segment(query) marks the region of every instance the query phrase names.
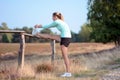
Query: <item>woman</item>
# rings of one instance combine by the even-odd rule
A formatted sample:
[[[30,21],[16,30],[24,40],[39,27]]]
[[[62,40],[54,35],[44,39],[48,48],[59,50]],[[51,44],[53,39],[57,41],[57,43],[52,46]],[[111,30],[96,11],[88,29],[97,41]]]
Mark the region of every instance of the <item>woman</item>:
[[[56,27],[61,33],[61,35],[60,36],[56,35],[55,37],[55,35],[45,34],[38,34],[36,35],[44,38],[54,39],[58,41],[60,41],[61,50],[62,52],[62,56],[63,56],[66,68],[66,72],[62,75],[60,76],[63,77],[71,77],[72,76],[70,72],[70,64],[69,59],[67,54],[68,52],[68,47],[70,43],[71,35],[71,33],[69,27],[64,21],[62,14],[58,12],[54,12],[52,16],[53,22],[52,23],[47,25],[43,25],[39,24],[35,25],[35,28],[42,28],[46,29],[47,28]]]

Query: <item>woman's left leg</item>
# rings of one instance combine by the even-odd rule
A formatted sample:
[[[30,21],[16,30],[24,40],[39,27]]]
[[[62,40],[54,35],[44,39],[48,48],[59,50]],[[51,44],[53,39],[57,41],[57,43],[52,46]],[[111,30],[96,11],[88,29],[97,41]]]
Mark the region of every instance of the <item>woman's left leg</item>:
[[[62,75],[60,76],[63,77],[71,77],[72,75],[70,71],[70,63],[67,53],[68,55],[68,48],[66,46],[62,45],[61,44],[61,49],[64,60],[66,68],[66,72]]]
[[[66,47],[63,45],[61,45],[62,56],[63,56],[66,68],[66,72],[70,72],[70,62],[68,56],[68,47]]]

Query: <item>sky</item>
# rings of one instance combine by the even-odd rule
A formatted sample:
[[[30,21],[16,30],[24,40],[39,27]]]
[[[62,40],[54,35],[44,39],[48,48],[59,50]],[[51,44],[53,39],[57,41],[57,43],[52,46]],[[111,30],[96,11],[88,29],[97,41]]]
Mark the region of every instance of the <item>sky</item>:
[[[11,29],[18,28],[16,27],[21,28],[25,26],[32,27],[36,24],[41,24],[43,25],[48,24],[52,22],[52,13],[55,12],[61,12],[63,14],[65,21],[70,27],[71,31],[78,33],[80,30],[82,25],[86,23],[87,21],[87,11],[88,13],[87,6],[87,1],[89,0],[0,0],[0,26],[2,22],[6,22],[8,27]],[[57,32],[57,28],[56,30],[55,28],[51,30]]]

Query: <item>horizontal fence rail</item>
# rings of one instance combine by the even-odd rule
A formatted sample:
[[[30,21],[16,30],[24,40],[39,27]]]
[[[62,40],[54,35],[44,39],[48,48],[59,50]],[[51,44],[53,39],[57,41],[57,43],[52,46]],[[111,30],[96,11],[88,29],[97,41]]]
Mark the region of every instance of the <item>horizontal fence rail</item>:
[[[24,54],[25,50],[25,36],[34,37],[40,38],[31,34],[27,34],[25,31],[15,30],[0,30],[0,33],[19,33],[20,35],[20,47],[18,53],[18,69],[21,69],[19,70],[23,69],[24,63],[24,56],[25,52]],[[51,59],[52,63],[54,63],[54,60],[55,56],[54,55],[56,51],[55,46],[55,40],[52,40],[51,43],[52,50],[52,54]]]

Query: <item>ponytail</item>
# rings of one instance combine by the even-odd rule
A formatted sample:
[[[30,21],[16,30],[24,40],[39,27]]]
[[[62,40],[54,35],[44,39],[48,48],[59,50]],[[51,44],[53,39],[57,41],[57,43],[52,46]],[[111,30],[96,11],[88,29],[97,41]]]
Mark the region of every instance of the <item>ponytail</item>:
[[[54,12],[53,15],[54,16],[58,17],[60,20],[64,21],[64,18],[62,14],[58,12]]]

